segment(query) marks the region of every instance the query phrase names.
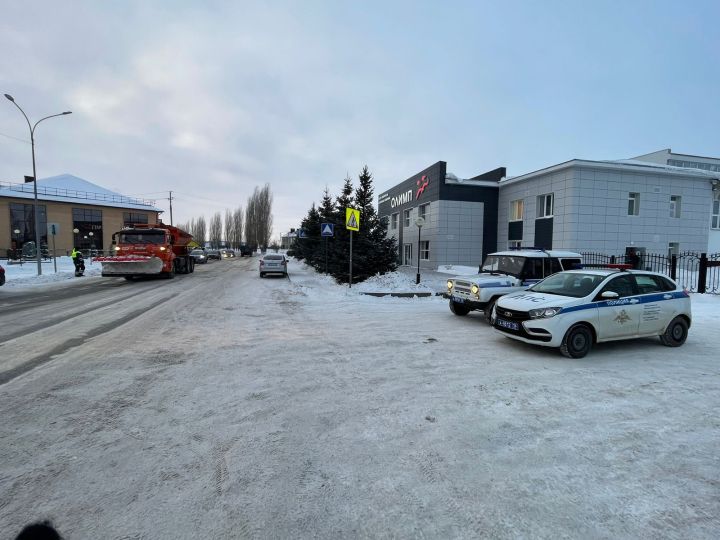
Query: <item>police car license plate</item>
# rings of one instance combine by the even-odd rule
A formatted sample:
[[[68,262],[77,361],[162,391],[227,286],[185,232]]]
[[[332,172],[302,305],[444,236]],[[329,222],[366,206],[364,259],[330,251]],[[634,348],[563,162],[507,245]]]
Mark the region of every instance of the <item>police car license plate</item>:
[[[456,303],[460,304],[464,303],[464,299],[453,295],[452,297],[452,301]]]
[[[496,324],[501,327],[517,331],[518,329],[519,331],[519,324],[515,322],[509,321],[499,318],[496,319]]]

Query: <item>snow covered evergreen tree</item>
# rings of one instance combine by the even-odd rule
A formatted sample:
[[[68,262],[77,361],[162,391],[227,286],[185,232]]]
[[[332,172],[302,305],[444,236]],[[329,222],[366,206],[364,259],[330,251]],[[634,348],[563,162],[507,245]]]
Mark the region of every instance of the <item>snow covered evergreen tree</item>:
[[[372,176],[366,164],[359,176],[359,184],[355,192],[355,208],[361,211],[360,230],[355,235],[353,242],[353,280],[362,281],[378,273],[383,274],[397,268],[396,257],[397,252],[395,239],[387,236],[387,225],[384,221],[379,219],[373,203],[374,197],[372,183]]]
[[[341,194],[333,201],[327,186],[320,207],[316,208],[315,203],[302,223],[306,238],[295,238],[289,254],[307,263],[320,272],[325,272],[325,239],[321,235],[321,223],[334,223],[334,237],[327,239],[327,273],[333,276],[338,282],[347,283],[349,279],[350,232],[345,228],[346,208],[360,209],[360,230],[353,233],[353,282],[359,282],[371,276],[392,271],[396,268],[396,244],[394,238],[387,238],[387,225],[379,219],[373,204],[372,176],[366,165],[359,176],[359,186],[355,190],[350,176],[346,177]]]

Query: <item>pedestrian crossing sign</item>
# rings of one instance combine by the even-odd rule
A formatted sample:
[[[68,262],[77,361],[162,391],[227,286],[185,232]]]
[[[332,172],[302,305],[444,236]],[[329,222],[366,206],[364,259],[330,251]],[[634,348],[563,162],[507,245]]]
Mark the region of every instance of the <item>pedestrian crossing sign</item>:
[[[360,219],[360,211],[355,209],[350,208],[346,208],[346,229],[353,231],[359,231]]]
[[[321,236],[326,237],[330,237],[334,236],[334,224],[330,223],[322,223],[321,226]]]

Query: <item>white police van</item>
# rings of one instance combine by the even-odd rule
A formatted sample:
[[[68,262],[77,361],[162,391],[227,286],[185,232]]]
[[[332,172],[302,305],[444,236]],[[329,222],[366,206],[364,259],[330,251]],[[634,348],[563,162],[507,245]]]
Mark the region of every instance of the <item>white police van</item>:
[[[652,272],[628,270],[626,265],[608,265],[615,268],[564,271],[553,275],[522,292],[505,296],[499,299],[491,317],[491,322],[496,331],[510,338],[533,344],[550,347],[559,347],[563,355],[573,358],[585,357],[594,343],[658,335],[665,346],[676,347],[685,343],[691,323],[691,304],[689,294],[666,276]]]
[[[498,252],[488,255],[479,270],[479,274],[471,276],[458,276],[447,280],[447,291],[443,296],[449,299],[450,311],[456,315],[463,316],[474,310],[483,311],[488,323],[496,300],[506,294],[522,290],[556,272],[577,267],[581,264],[581,255],[575,252],[551,250],[545,250],[537,248],[521,248],[521,249]]]

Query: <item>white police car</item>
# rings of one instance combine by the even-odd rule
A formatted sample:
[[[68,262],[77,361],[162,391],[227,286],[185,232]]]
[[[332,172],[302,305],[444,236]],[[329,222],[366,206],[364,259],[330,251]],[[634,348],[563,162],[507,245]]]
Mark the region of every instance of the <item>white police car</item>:
[[[525,291],[501,297],[496,304],[491,321],[495,330],[508,337],[528,343],[551,347],[559,347],[563,355],[573,358],[585,357],[594,343],[650,336],[658,336],[665,346],[676,347],[685,343],[691,322],[691,306],[689,294],[664,275],[652,272],[627,270],[624,265],[615,265],[615,268],[573,270],[556,273]]]

